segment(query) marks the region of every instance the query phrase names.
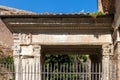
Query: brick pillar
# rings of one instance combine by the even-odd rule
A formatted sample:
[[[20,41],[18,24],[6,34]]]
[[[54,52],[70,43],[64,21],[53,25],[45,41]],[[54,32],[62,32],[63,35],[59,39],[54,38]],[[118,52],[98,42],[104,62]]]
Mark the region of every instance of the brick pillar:
[[[110,62],[110,59],[109,61],[111,52],[112,51],[111,48],[110,44],[105,44],[103,45],[102,46],[102,50],[103,48],[102,53],[103,57],[102,58],[102,73],[103,71],[102,76],[102,80],[110,80],[109,78],[110,70],[109,72],[110,64],[109,66]]]

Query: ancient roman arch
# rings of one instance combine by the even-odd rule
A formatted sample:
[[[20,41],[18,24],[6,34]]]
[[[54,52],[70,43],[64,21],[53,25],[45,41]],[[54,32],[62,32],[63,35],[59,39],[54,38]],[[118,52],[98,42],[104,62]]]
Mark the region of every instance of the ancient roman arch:
[[[113,33],[112,23],[113,19],[112,19],[111,15],[107,15],[95,17],[88,16],[82,15],[77,15],[73,14],[75,15],[21,15],[3,16],[2,19],[13,34],[14,42],[14,56],[16,72],[20,73],[18,72],[24,71],[24,64],[31,63],[28,65],[33,65],[33,63],[37,63],[39,67],[35,70],[33,67],[33,70],[34,72],[41,71],[42,61],[42,55],[41,50],[44,49],[49,52],[50,48],[48,47],[50,46],[55,49],[57,48],[52,46],[58,46],[57,50],[58,49],[60,49],[59,46],[63,46],[65,50],[66,46],[72,47],[76,49],[76,45],[78,48],[78,49],[84,52],[96,52],[98,49],[100,53],[101,51],[102,57],[102,80],[110,80],[110,70],[112,69],[110,65],[110,64],[114,58],[113,57],[113,46],[112,31]],[[20,74],[16,74],[16,78],[17,80],[21,78],[21,76]],[[36,80],[41,80],[41,75],[37,75],[37,76]],[[22,80],[24,80],[24,77],[28,75],[22,75]],[[21,70],[21,65],[23,65],[22,68]]]

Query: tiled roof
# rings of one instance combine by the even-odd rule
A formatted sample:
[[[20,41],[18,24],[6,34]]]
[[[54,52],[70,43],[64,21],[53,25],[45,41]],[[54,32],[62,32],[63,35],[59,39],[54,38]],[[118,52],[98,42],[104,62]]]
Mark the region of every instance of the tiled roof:
[[[64,13],[66,14],[62,13],[47,13],[49,12],[42,13],[36,13],[23,10],[21,10],[9,7],[3,6],[0,5],[0,15],[84,15],[86,14],[82,12],[76,13]]]
[[[35,13],[23,10],[21,10],[17,9],[4,6],[0,6],[0,15],[26,15],[29,14],[27,15],[31,14],[29,15],[33,14],[37,14]]]
[[[36,15],[36,14],[38,15],[64,15],[63,13],[55,13],[55,14],[52,13],[48,13],[47,12],[42,14],[38,13],[40,14],[34,13],[34,12],[25,11],[25,10],[19,10],[20,9],[10,8],[10,7],[2,6],[0,5],[0,15]],[[114,10],[115,10],[115,6],[114,6],[115,5],[115,0],[108,0],[106,1],[106,0],[98,0],[101,1],[103,9],[104,12],[108,12],[108,13],[114,13]],[[68,13],[68,14],[65,14],[65,15],[76,15],[76,14],[78,15],[81,14],[81,13]],[[83,13],[82,13],[83,14]]]

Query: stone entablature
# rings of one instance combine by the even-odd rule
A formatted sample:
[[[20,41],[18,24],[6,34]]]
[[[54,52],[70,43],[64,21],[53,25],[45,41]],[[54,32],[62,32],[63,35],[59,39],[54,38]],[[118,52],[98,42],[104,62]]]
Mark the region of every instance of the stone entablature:
[[[3,19],[8,27],[14,34],[13,33],[14,39],[14,50],[17,52],[14,52],[20,55],[34,55],[33,45],[70,45],[102,45],[106,43],[112,44],[111,29],[112,31],[111,24],[112,18],[108,16],[104,17],[99,17],[94,20],[94,18],[90,17],[87,18],[86,16],[84,17],[85,16],[80,17],[72,16],[72,19],[71,16],[63,17],[65,16],[57,16],[53,18],[47,18],[47,20],[45,16],[42,17],[42,19],[40,15],[39,17],[41,18],[34,18],[38,16],[37,14],[33,19],[31,16],[29,18],[25,18],[25,19],[24,23],[21,19],[22,18],[15,18],[17,19],[17,23],[14,17]],[[65,22],[67,18],[68,20],[69,21]],[[104,23],[101,22],[102,19]],[[43,20],[42,22],[40,21]],[[92,22],[90,21],[93,20]],[[50,15],[48,16],[50,17]],[[49,20],[51,19],[51,21]],[[56,20],[57,18],[57,22]],[[59,25],[58,23],[59,21]],[[17,30],[16,28],[17,26]],[[24,19],[24,16],[23,17]],[[31,23],[32,22],[34,23]],[[45,23],[42,23],[43,22]]]
[[[18,38],[14,37],[14,42],[18,40],[19,43],[22,44],[57,44],[65,44],[66,42],[66,45],[71,44],[83,44],[87,43],[92,44],[92,43],[96,44],[108,43],[112,43],[111,33],[112,29],[111,25],[112,19],[112,17],[108,15],[106,16],[100,16],[96,18],[91,17],[89,16],[71,15],[36,15],[32,16],[34,15],[30,16],[18,16],[16,19],[15,16],[12,16],[8,18],[3,17],[3,20],[11,31],[19,36]],[[24,18],[24,23],[23,21]],[[17,26],[17,30],[16,28]]]

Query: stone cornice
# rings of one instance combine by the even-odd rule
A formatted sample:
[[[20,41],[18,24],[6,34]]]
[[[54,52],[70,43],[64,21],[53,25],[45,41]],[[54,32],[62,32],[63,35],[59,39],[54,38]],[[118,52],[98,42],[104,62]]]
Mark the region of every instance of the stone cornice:
[[[99,29],[97,30],[101,29],[105,30],[106,29],[112,29],[112,23],[113,19],[112,16],[100,16],[95,18],[93,17],[88,16],[72,15],[35,15],[30,16],[26,15],[28,16],[17,16],[19,17],[15,16],[17,17],[14,16],[10,16],[5,18],[5,16],[3,17],[2,18],[5,23],[7,26],[11,31],[12,32],[19,32],[23,31],[27,32],[25,30],[32,32],[30,30],[34,31],[38,30],[42,30],[42,29],[46,30],[51,29],[53,30],[58,29],[68,29],[66,30],[71,29]]]

